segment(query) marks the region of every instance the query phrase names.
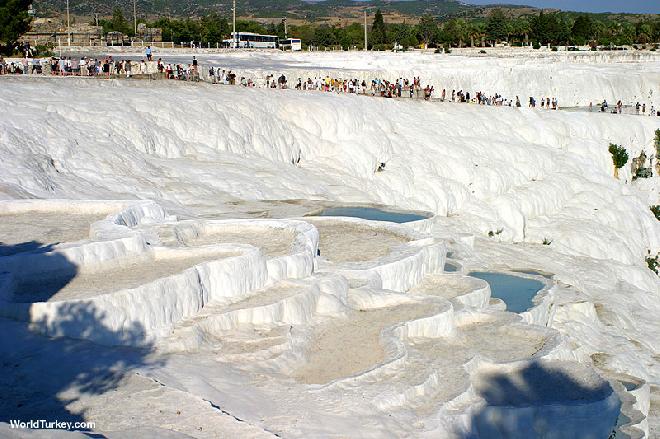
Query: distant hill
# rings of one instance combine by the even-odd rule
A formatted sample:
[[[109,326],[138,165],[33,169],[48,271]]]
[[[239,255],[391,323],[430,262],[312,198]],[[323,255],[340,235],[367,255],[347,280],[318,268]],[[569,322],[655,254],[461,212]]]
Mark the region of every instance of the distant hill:
[[[237,0],[237,14],[243,17],[265,18],[272,17],[286,17],[308,20],[315,20],[328,17],[349,18],[361,14],[365,7],[382,9],[383,13],[412,18],[427,14],[443,17],[484,8],[462,4],[456,0],[419,0],[403,1],[369,0],[365,1],[339,0],[306,1],[302,0]],[[214,12],[227,16],[231,15],[232,0],[137,0],[137,9],[142,16],[198,16]],[[108,17],[115,7],[119,7],[128,15],[132,15],[133,1],[129,0],[104,1],[100,0],[83,0],[81,1],[70,1],[70,10],[72,14],[82,16],[91,16],[95,13]],[[50,16],[62,14],[66,8],[66,0],[35,0],[33,4],[38,16]]]

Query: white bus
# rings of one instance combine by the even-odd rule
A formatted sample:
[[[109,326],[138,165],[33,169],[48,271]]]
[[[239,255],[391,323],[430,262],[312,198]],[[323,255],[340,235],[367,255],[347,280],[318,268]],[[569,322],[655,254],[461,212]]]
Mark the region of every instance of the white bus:
[[[288,38],[279,41],[279,46],[282,50],[301,51],[302,49],[302,44],[301,39],[295,38]]]
[[[232,38],[222,41],[227,47],[244,48],[276,48],[278,43],[278,37],[271,35],[264,35],[248,32],[239,32],[233,33],[232,31]]]

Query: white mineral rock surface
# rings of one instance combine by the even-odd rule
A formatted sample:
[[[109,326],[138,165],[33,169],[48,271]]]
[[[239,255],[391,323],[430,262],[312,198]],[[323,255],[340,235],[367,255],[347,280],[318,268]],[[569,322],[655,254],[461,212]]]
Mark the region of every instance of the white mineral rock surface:
[[[660,226],[648,206],[660,203],[657,177],[633,182],[629,164],[614,178],[608,143],[624,145],[631,157],[654,154],[653,138],[660,119],[640,116],[508,108],[174,82],[4,77],[0,79],[0,403],[0,436],[47,438],[43,431],[12,430],[9,421],[37,419],[95,423],[93,430],[111,437],[261,437],[606,438],[615,429],[632,437],[657,437],[660,420],[660,282],[644,259],[660,252]],[[255,54],[207,55],[202,61],[261,72],[283,68],[292,76],[331,68],[343,72],[385,72],[389,77],[421,75],[503,94],[547,93],[575,104],[610,96],[657,100],[660,82],[657,58],[447,57],[430,64],[431,55]],[[531,309],[518,315],[507,311],[485,282],[467,275],[470,270],[535,271],[519,275],[544,281]],[[427,219],[405,224],[309,215],[328,205],[383,205],[433,214]],[[443,272],[447,260],[459,271]]]

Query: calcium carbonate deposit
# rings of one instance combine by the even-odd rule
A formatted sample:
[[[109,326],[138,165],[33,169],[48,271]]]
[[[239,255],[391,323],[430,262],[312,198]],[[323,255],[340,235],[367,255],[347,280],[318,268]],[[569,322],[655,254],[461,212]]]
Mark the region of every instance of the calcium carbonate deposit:
[[[38,77],[0,77],[0,423],[0,437],[49,437],[50,431],[13,429],[16,421],[70,422],[61,437],[84,437],[91,432],[113,438],[409,437],[422,438],[652,438],[660,435],[660,278],[649,267],[660,250],[660,224],[649,207],[660,204],[655,137],[660,117],[528,109],[527,96],[553,96],[564,106],[585,106],[600,99],[638,101],[659,107],[660,60],[652,55],[439,56],[430,54],[257,53],[198,54],[201,65],[232,69],[256,79],[283,73],[290,79],[327,76],[357,78],[422,76],[421,84],[522,97],[522,108],[330,93],[159,80]],[[490,285],[469,272],[497,272],[532,280],[541,288],[522,313],[511,312],[504,301],[491,296]],[[362,206],[416,215],[403,223],[359,216]],[[624,146],[630,158],[615,179],[610,143]],[[630,164],[644,151],[653,176],[639,179]],[[335,209],[352,217],[328,216]],[[164,54],[171,61],[184,55]]]

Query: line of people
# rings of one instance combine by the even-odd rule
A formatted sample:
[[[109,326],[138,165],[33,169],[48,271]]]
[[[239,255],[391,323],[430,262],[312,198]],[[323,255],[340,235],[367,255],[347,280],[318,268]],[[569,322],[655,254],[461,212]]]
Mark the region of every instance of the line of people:
[[[120,75],[130,77],[136,74],[146,74],[153,73],[149,65],[144,59],[139,61],[124,59],[114,59],[111,55],[102,59],[83,57],[79,58],[63,57],[51,57],[50,62],[50,74],[60,76],[104,76],[109,77],[113,75]]]
[[[162,78],[189,81],[199,81],[203,79],[214,84],[237,85],[248,87],[289,88],[288,80],[284,74],[276,78],[271,74],[267,75],[263,84],[244,75],[237,81],[237,76],[233,71],[209,66],[207,78],[202,78],[198,62],[194,55],[191,63],[175,64],[170,63],[166,64],[160,58],[154,63],[149,46],[144,58],[138,61],[130,60],[115,60],[111,55],[102,59],[61,57],[53,57],[39,61],[24,58],[17,62],[6,63],[0,55],[0,74],[42,74],[46,67],[52,75],[69,76],[129,76],[159,73]],[[401,97],[432,99],[435,92],[434,87],[428,84],[422,88],[421,77],[414,76],[412,80],[405,78],[398,78],[392,81],[380,78],[370,80],[334,78],[327,75],[323,77],[308,78],[304,81],[299,77],[295,85],[295,90],[368,95],[389,98],[403,98]],[[506,98],[498,93],[488,95],[480,91],[474,94],[463,90],[452,90],[450,98],[445,88],[438,99],[443,102],[470,103],[488,106],[504,106],[521,108],[522,104],[518,96],[513,99]],[[559,110],[558,98],[545,97],[538,99],[529,96],[528,107],[535,108]],[[646,114],[646,104],[637,102],[633,114]],[[612,113],[623,114],[623,103],[618,101]],[[609,107],[607,101],[603,100],[599,105],[602,112],[608,112]],[[648,115],[660,115],[652,105]],[[590,102],[588,111],[593,111],[594,105]]]
[[[540,99],[540,109],[547,109],[558,110],[559,108],[558,100],[555,98],[546,97]],[[537,102],[534,97],[529,97],[529,108],[536,108]],[[518,102],[518,97],[516,97],[517,101],[516,106],[519,107]]]
[[[309,77],[305,80],[298,78],[294,88],[303,91],[318,91],[330,93],[342,93],[377,96],[388,98],[415,97],[422,97],[427,100],[431,98],[435,88],[428,85],[422,89],[420,78],[414,77],[412,81],[408,79],[400,78],[394,81],[389,81],[385,79],[372,79],[368,85],[367,80],[335,78],[328,77]],[[288,79],[282,74],[276,79],[274,75],[268,74],[265,79],[263,86],[267,88],[277,88],[284,89],[289,88]],[[257,82],[247,79],[248,86],[256,86]],[[241,81],[242,86],[246,84]]]
[[[605,113],[609,112],[613,114],[624,114],[624,105],[621,100],[617,101],[616,105],[610,110],[609,104],[605,98],[603,101],[597,104],[601,112]],[[627,114],[647,115],[647,108],[646,103],[640,103],[638,100],[634,106],[634,111],[631,107],[630,112],[626,111]],[[660,116],[660,111],[656,111],[655,107],[651,104],[650,109],[648,116]],[[591,101],[589,104],[589,111],[594,111],[594,106]]]

